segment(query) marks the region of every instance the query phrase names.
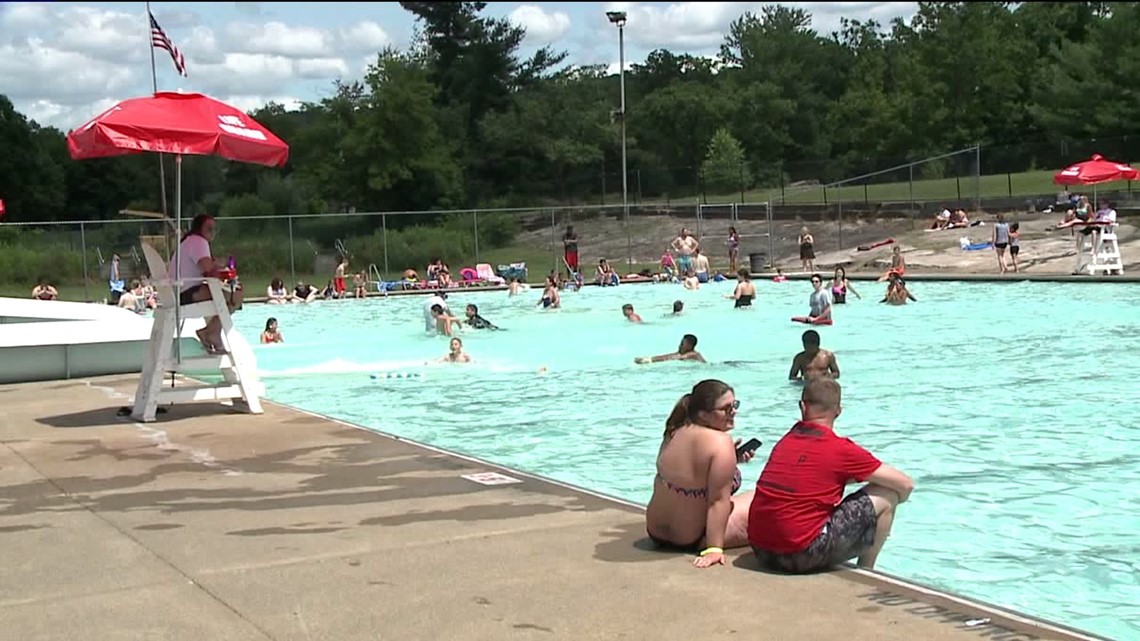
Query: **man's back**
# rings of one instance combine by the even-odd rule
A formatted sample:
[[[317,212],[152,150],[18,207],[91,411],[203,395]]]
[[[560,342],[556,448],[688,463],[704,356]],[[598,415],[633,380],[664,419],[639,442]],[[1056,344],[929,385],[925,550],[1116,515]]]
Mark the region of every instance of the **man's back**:
[[[777,553],[792,553],[804,549],[817,536],[833,510],[842,499],[845,486],[852,481],[864,481],[882,465],[879,460],[849,439],[840,437],[825,425],[800,421],[774,447],[759,479],[750,512],[748,530],[750,542],[755,546]]]

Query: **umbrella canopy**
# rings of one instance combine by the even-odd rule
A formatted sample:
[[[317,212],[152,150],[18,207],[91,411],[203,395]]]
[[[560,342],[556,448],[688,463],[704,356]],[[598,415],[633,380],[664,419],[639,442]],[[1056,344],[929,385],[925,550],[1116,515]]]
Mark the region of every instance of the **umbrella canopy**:
[[[149,152],[183,155],[216,155],[235,161],[272,166],[283,166],[288,159],[288,146],[276,136],[238,109],[202,94],[190,93],[159,92],[151,96],[129,99],[119,103],[68,134],[67,139],[69,154],[76,160]]]
[[[1094,154],[1090,160],[1072,165],[1055,174],[1054,183],[1062,185],[1092,185],[1121,180],[1137,180],[1140,176],[1140,172],[1130,166],[1105,159],[1100,154]]]

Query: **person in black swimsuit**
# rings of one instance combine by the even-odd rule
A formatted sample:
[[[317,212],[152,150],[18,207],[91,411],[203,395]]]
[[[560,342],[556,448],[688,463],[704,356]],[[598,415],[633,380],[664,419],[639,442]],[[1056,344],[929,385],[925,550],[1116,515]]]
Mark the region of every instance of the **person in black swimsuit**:
[[[471,327],[475,329],[486,329],[497,330],[501,329],[488,321],[479,314],[476,304],[467,304],[465,310],[466,322]]]
[[[742,268],[737,272],[738,278],[738,282],[733,293],[727,297],[735,300],[734,308],[742,308],[751,307],[752,302],[756,295],[755,285],[752,283],[750,273],[747,268]]]

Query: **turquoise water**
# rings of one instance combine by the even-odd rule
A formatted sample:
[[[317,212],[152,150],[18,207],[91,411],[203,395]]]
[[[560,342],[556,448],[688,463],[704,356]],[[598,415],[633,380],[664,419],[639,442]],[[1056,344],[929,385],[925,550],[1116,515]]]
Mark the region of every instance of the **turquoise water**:
[[[1140,638],[1140,540],[1137,536],[1136,493],[1140,485],[1140,428],[1129,399],[1136,387],[1130,356],[1140,354],[1140,287],[1130,285],[1015,283],[912,283],[918,302],[902,307],[881,306],[882,284],[856,284],[865,298],[837,308],[835,326],[818,328],[841,365],[845,409],[837,427],[883,459],[915,477],[919,489],[901,510],[878,567],[887,572],[1115,638]],[[742,405],[734,435],[765,441],[754,462],[742,468],[747,488],[756,481],[767,451],[797,417],[798,388],[785,379],[804,327],[788,320],[807,311],[809,284],[757,282],[759,303],[751,310],[732,310],[731,283],[712,284],[692,293],[674,285],[632,285],[564,294],[562,311],[536,310],[537,289],[511,299],[506,292],[452,292],[449,303],[457,314],[468,301],[506,331],[462,333],[474,364],[423,366],[447,352],[447,339],[423,334],[422,297],[335,301],[302,306],[250,305],[234,318],[246,336],[255,341],[267,317],[276,315],[287,343],[256,348],[270,399],[645,504],[651,492],[654,460],[666,416],[677,398],[702,378],[720,378],[732,384]],[[695,333],[708,364],[679,363],[634,366],[633,357],[673,352],[683,333]],[[419,380],[372,380],[368,374],[386,370],[423,373]],[[628,301],[647,322],[640,327],[624,321],[619,308]],[[665,317],[675,298],[686,302],[682,317]]]

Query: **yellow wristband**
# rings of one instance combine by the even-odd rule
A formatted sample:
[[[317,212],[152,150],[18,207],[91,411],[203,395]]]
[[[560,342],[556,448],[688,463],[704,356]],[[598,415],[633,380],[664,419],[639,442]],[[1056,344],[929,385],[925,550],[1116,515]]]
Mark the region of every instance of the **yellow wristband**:
[[[703,557],[712,554],[723,554],[724,552],[722,548],[718,547],[708,547],[699,553],[699,556]]]

